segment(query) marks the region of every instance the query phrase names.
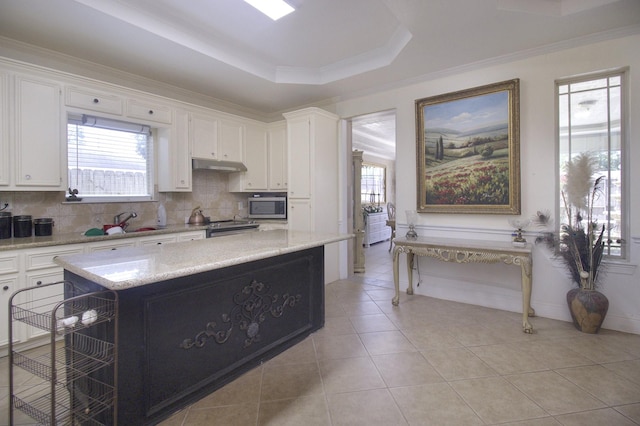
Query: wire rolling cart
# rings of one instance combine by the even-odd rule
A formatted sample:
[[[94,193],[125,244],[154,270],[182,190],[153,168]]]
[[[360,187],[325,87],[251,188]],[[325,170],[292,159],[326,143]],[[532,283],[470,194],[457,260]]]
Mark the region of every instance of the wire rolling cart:
[[[81,294],[71,281],[61,281],[17,290],[9,300],[9,380],[10,392],[9,423],[14,424],[14,410],[19,410],[35,420],[40,425],[117,425],[117,347],[118,297],[116,292],[108,290]],[[18,350],[15,346],[13,336],[17,323],[25,324],[34,331],[45,331],[51,339],[45,348]],[[16,368],[26,371],[30,377],[17,386],[15,379]],[[63,301],[59,295],[65,294]]]

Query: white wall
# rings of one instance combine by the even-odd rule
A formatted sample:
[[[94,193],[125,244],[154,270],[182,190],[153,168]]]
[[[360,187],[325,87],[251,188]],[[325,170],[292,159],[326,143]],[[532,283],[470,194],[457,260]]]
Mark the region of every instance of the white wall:
[[[520,78],[520,129],[522,218],[530,218],[540,209],[555,210],[556,194],[556,161],[554,83],[555,79],[619,67],[630,66],[628,159],[640,160],[640,102],[636,96],[640,91],[640,34],[594,43],[487,66],[436,78],[401,88],[343,101],[337,104],[336,111],[342,117],[350,117],[383,110],[395,109],[397,120],[396,196],[399,226],[398,234],[403,235],[404,210],[416,208],[416,191],[415,100],[436,95],[516,78]],[[450,265],[421,257],[419,267],[424,284],[417,288],[417,293],[520,312],[522,307],[519,270],[505,265]],[[629,261],[607,266],[602,278],[600,290],[610,299],[609,313],[603,327],[640,334],[640,274],[637,266],[640,261],[640,193],[634,185],[640,178],[640,169],[631,162],[630,173],[630,222]],[[420,214],[417,232],[422,235],[446,235],[509,241],[511,230],[507,220],[515,216],[502,215],[436,214]],[[534,258],[532,305],[539,316],[570,320],[565,298],[571,284],[563,269],[552,261],[543,247],[534,247]],[[406,288],[407,278],[405,273],[401,278],[401,288]],[[414,273],[414,283],[419,279]]]

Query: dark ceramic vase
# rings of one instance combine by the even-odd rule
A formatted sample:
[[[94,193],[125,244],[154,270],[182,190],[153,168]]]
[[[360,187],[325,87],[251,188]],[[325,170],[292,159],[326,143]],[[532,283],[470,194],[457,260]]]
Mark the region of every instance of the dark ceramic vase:
[[[609,302],[605,295],[595,290],[585,290],[578,288],[570,290],[567,294],[567,301],[574,325],[580,331],[586,333],[594,334],[598,332],[605,318],[609,306]]]

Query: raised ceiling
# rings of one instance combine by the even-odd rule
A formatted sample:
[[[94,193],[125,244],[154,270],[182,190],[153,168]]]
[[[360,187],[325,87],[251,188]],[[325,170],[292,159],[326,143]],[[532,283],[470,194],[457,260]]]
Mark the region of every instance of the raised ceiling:
[[[241,0],[0,0],[0,38],[0,53],[14,51],[24,43],[146,78],[193,93],[195,97],[207,97],[267,117],[276,117],[281,112],[309,105],[317,105],[441,75],[449,72],[566,45],[640,32],[640,0],[288,0],[297,10],[274,23]]]

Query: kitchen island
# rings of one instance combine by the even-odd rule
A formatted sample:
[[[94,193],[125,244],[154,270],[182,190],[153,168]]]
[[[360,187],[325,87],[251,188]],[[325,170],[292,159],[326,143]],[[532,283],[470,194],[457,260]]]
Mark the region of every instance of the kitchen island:
[[[324,245],[351,238],[350,234],[321,234],[276,230],[256,232],[145,248],[132,248],[100,253],[59,257],[55,261],[65,269],[65,279],[74,283],[77,293],[108,289],[117,291],[119,299],[117,390],[118,394],[117,420],[119,424],[155,424],[300,341],[324,325]],[[109,331],[96,327],[86,329],[96,337]]]

